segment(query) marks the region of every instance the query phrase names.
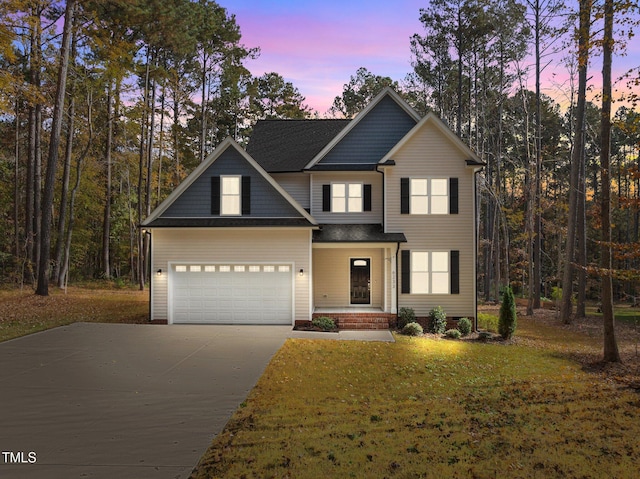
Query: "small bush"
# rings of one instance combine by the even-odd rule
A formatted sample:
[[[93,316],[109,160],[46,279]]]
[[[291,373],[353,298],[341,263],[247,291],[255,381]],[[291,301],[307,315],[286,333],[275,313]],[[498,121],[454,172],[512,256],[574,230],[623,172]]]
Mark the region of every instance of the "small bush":
[[[458,322],[457,330],[461,333],[462,336],[466,336],[470,334],[472,330],[472,321],[465,317],[466,318],[461,318]]]
[[[325,316],[321,316],[313,319],[312,321],[312,325],[319,328],[324,331],[331,331],[336,329],[336,325],[333,319],[329,317]]]
[[[401,333],[405,335],[412,336],[418,336],[423,334],[423,328],[416,322],[409,322],[402,328]]]
[[[445,336],[448,338],[453,339],[459,339],[462,335],[462,333],[457,329],[450,329],[445,332]]]
[[[493,338],[493,334],[487,331],[482,331],[478,333],[478,339],[482,341],[487,341]]]
[[[483,329],[488,331],[497,332],[498,330],[498,317],[494,315],[486,313],[478,313],[478,328]]]
[[[498,329],[499,334],[505,339],[511,338],[516,329],[517,323],[517,318],[515,301],[511,287],[506,287],[504,291],[502,303],[500,309]]]
[[[446,318],[446,314],[441,306],[437,306],[430,311],[429,316],[430,319],[429,324],[430,332],[437,334],[442,334],[445,332],[447,323]]]
[[[412,308],[401,307],[398,314],[397,325],[397,329],[401,330],[408,324],[416,321],[415,312]]]

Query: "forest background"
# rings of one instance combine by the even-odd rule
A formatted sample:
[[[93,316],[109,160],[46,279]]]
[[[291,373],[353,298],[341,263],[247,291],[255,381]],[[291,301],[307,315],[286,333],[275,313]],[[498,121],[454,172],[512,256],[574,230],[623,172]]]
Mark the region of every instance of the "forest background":
[[[529,298],[528,312],[540,306],[541,298],[563,298],[565,320],[584,315],[586,300],[601,302],[603,283],[611,282],[611,299],[638,301],[640,270],[640,116],[637,106],[640,77],[640,65],[607,82],[612,52],[621,56],[634,38],[640,16],[636,2],[621,0],[581,0],[566,3],[555,0],[431,0],[417,13],[424,28],[409,39],[413,71],[397,80],[359,68],[347,81],[328,112],[311,111],[300,91],[275,71],[254,78],[247,67],[261,52],[245,46],[234,14],[211,0],[0,0],[0,283],[33,287],[37,294],[48,295],[49,280],[58,286],[98,278],[145,287],[148,276],[148,238],[137,225],[228,135],[245,145],[257,120],[267,118],[351,118],[385,86],[393,86],[421,114],[434,110],[488,165],[478,177],[479,291],[485,301],[497,300],[503,287],[510,284],[518,295]],[[561,86],[561,99],[543,95],[542,74],[551,61],[564,63],[570,81]],[[536,88],[526,89],[532,78]]]

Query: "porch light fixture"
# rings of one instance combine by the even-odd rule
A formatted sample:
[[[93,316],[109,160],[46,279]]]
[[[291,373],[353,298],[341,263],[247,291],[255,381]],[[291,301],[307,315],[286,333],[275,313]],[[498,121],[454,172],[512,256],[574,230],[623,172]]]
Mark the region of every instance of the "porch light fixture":
[[[299,271],[299,276],[303,276],[304,272],[305,271],[301,268]]]
[[[159,276],[162,275],[162,269],[158,269],[157,271],[157,275]]]

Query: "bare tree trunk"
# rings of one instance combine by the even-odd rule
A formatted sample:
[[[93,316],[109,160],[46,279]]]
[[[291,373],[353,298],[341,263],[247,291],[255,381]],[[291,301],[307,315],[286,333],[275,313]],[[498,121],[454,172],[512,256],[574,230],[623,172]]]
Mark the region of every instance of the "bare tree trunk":
[[[143,216],[143,194],[144,176],[146,145],[146,138],[148,131],[149,87],[150,65],[150,58],[149,51],[147,52],[144,87],[143,94],[143,109],[141,125],[141,132],[139,156],[139,169],[137,199],[137,221],[141,223]],[[143,233],[141,228],[137,228],[137,244],[138,250],[137,267],[138,283],[140,291],[144,290],[145,280],[145,253]]]
[[[541,239],[542,231],[541,208],[542,143],[541,108],[541,54],[540,50],[541,22],[541,9],[540,0],[535,0],[535,41],[536,69],[535,79],[536,87],[536,107],[535,116],[536,128],[535,143],[536,157],[535,180],[536,189],[535,190],[533,205],[534,209],[534,239],[532,259],[533,263],[533,290],[530,292],[533,296],[532,309],[540,309],[541,283]]]
[[[105,279],[111,279],[110,250],[111,210],[112,195],[111,191],[112,175],[112,160],[111,156],[113,137],[113,125],[114,117],[112,108],[113,98],[113,80],[109,79],[107,87],[107,133],[105,147],[105,198],[103,220],[102,252],[103,274]]]
[[[612,82],[611,78],[613,41],[613,26],[614,0],[605,0],[603,50],[603,89],[601,119],[601,153],[600,158],[601,162],[602,192],[601,198],[602,230],[601,267],[603,271],[602,284],[602,307],[604,327],[604,346],[603,361],[608,362],[620,362],[621,358],[618,349],[615,333],[615,320],[613,306],[611,236],[611,218],[610,191],[611,187],[610,172]]]
[[[577,194],[579,178],[580,161],[582,161],[585,132],[586,90],[589,49],[590,22],[591,12],[591,0],[580,0],[579,42],[578,61],[578,73],[579,77],[577,105],[575,119],[575,137],[571,165],[569,197],[568,228],[564,264],[562,288],[561,317],[565,324],[570,324],[572,320],[573,272],[573,263],[574,257],[577,220]]]
[[[75,107],[75,101],[73,92],[75,81],[70,85],[70,95],[68,113],[68,119],[66,137],[65,155],[59,217],[58,224],[58,232],[55,246],[53,280],[56,284],[60,285],[60,277],[63,252],[64,236],[67,218],[68,195],[74,135],[73,131],[74,127]]]
[[[53,116],[46,177],[42,203],[41,240],[40,265],[38,269],[38,281],[36,293],[41,296],[48,296],[50,267],[49,260],[50,256],[52,217],[54,194],[62,120],[64,113],[65,94],[70,52],[71,35],[75,6],[75,0],[68,0],[66,5],[62,44],[60,54],[60,61]]]
[[[584,151],[581,156],[579,176],[579,184],[577,208],[577,250],[576,261],[579,266],[577,273],[578,279],[578,285],[576,309],[576,319],[584,318],[586,315],[586,291],[587,283],[586,270],[587,256],[586,213],[586,173],[585,156]]]
[[[14,153],[15,157],[14,178],[14,229],[14,255],[16,259],[20,257],[21,250],[20,245],[19,207],[20,179],[19,169],[20,159],[20,117],[19,100],[16,98],[15,105],[15,148]]]
[[[53,281],[60,286],[60,278],[61,264],[63,260],[63,246],[65,239],[65,231],[67,218],[68,198],[69,183],[74,139],[75,111],[75,91],[76,83],[75,76],[73,76],[69,87],[69,103],[67,115],[65,155],[62,183],[61,197],[59,210],[58,229],[54,251]],[[76,56],[77,30],[73,28],[71,44],[71,64],[75,63]]]

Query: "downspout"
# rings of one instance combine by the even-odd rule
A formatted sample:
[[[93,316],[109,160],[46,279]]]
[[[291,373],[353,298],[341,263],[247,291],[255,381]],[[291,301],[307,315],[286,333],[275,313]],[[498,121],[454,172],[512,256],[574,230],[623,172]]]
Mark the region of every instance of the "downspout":
[[[143,229],[144,234],[148,235],[149,239],[150,266],[149,271],[150,271],[149,276],[149,312],[148,314],[149,318],[149,322],[152,322],[153,318],[152,317],[152,297],[153,299],[152,292],[154,279],[153,268],[153,244],[151,232],[148,230]]]
[[[398,315],[400,310],[399,301],[399,277],[398,260],[398,256],[400,248],[400,243],[398,240],[396,247],[395,261],[396,280],[396,314]]]
[[[477,175],[481,171],[480,169],[476,169],[473,176],[474,196],[474,267],[474,299],[475,309],[474,330],[478,331],[478,297],[477,286],[478,280],[477,276],[478,264],[477,265],[478,257],[478,217],[479,219],[478,209]]]

